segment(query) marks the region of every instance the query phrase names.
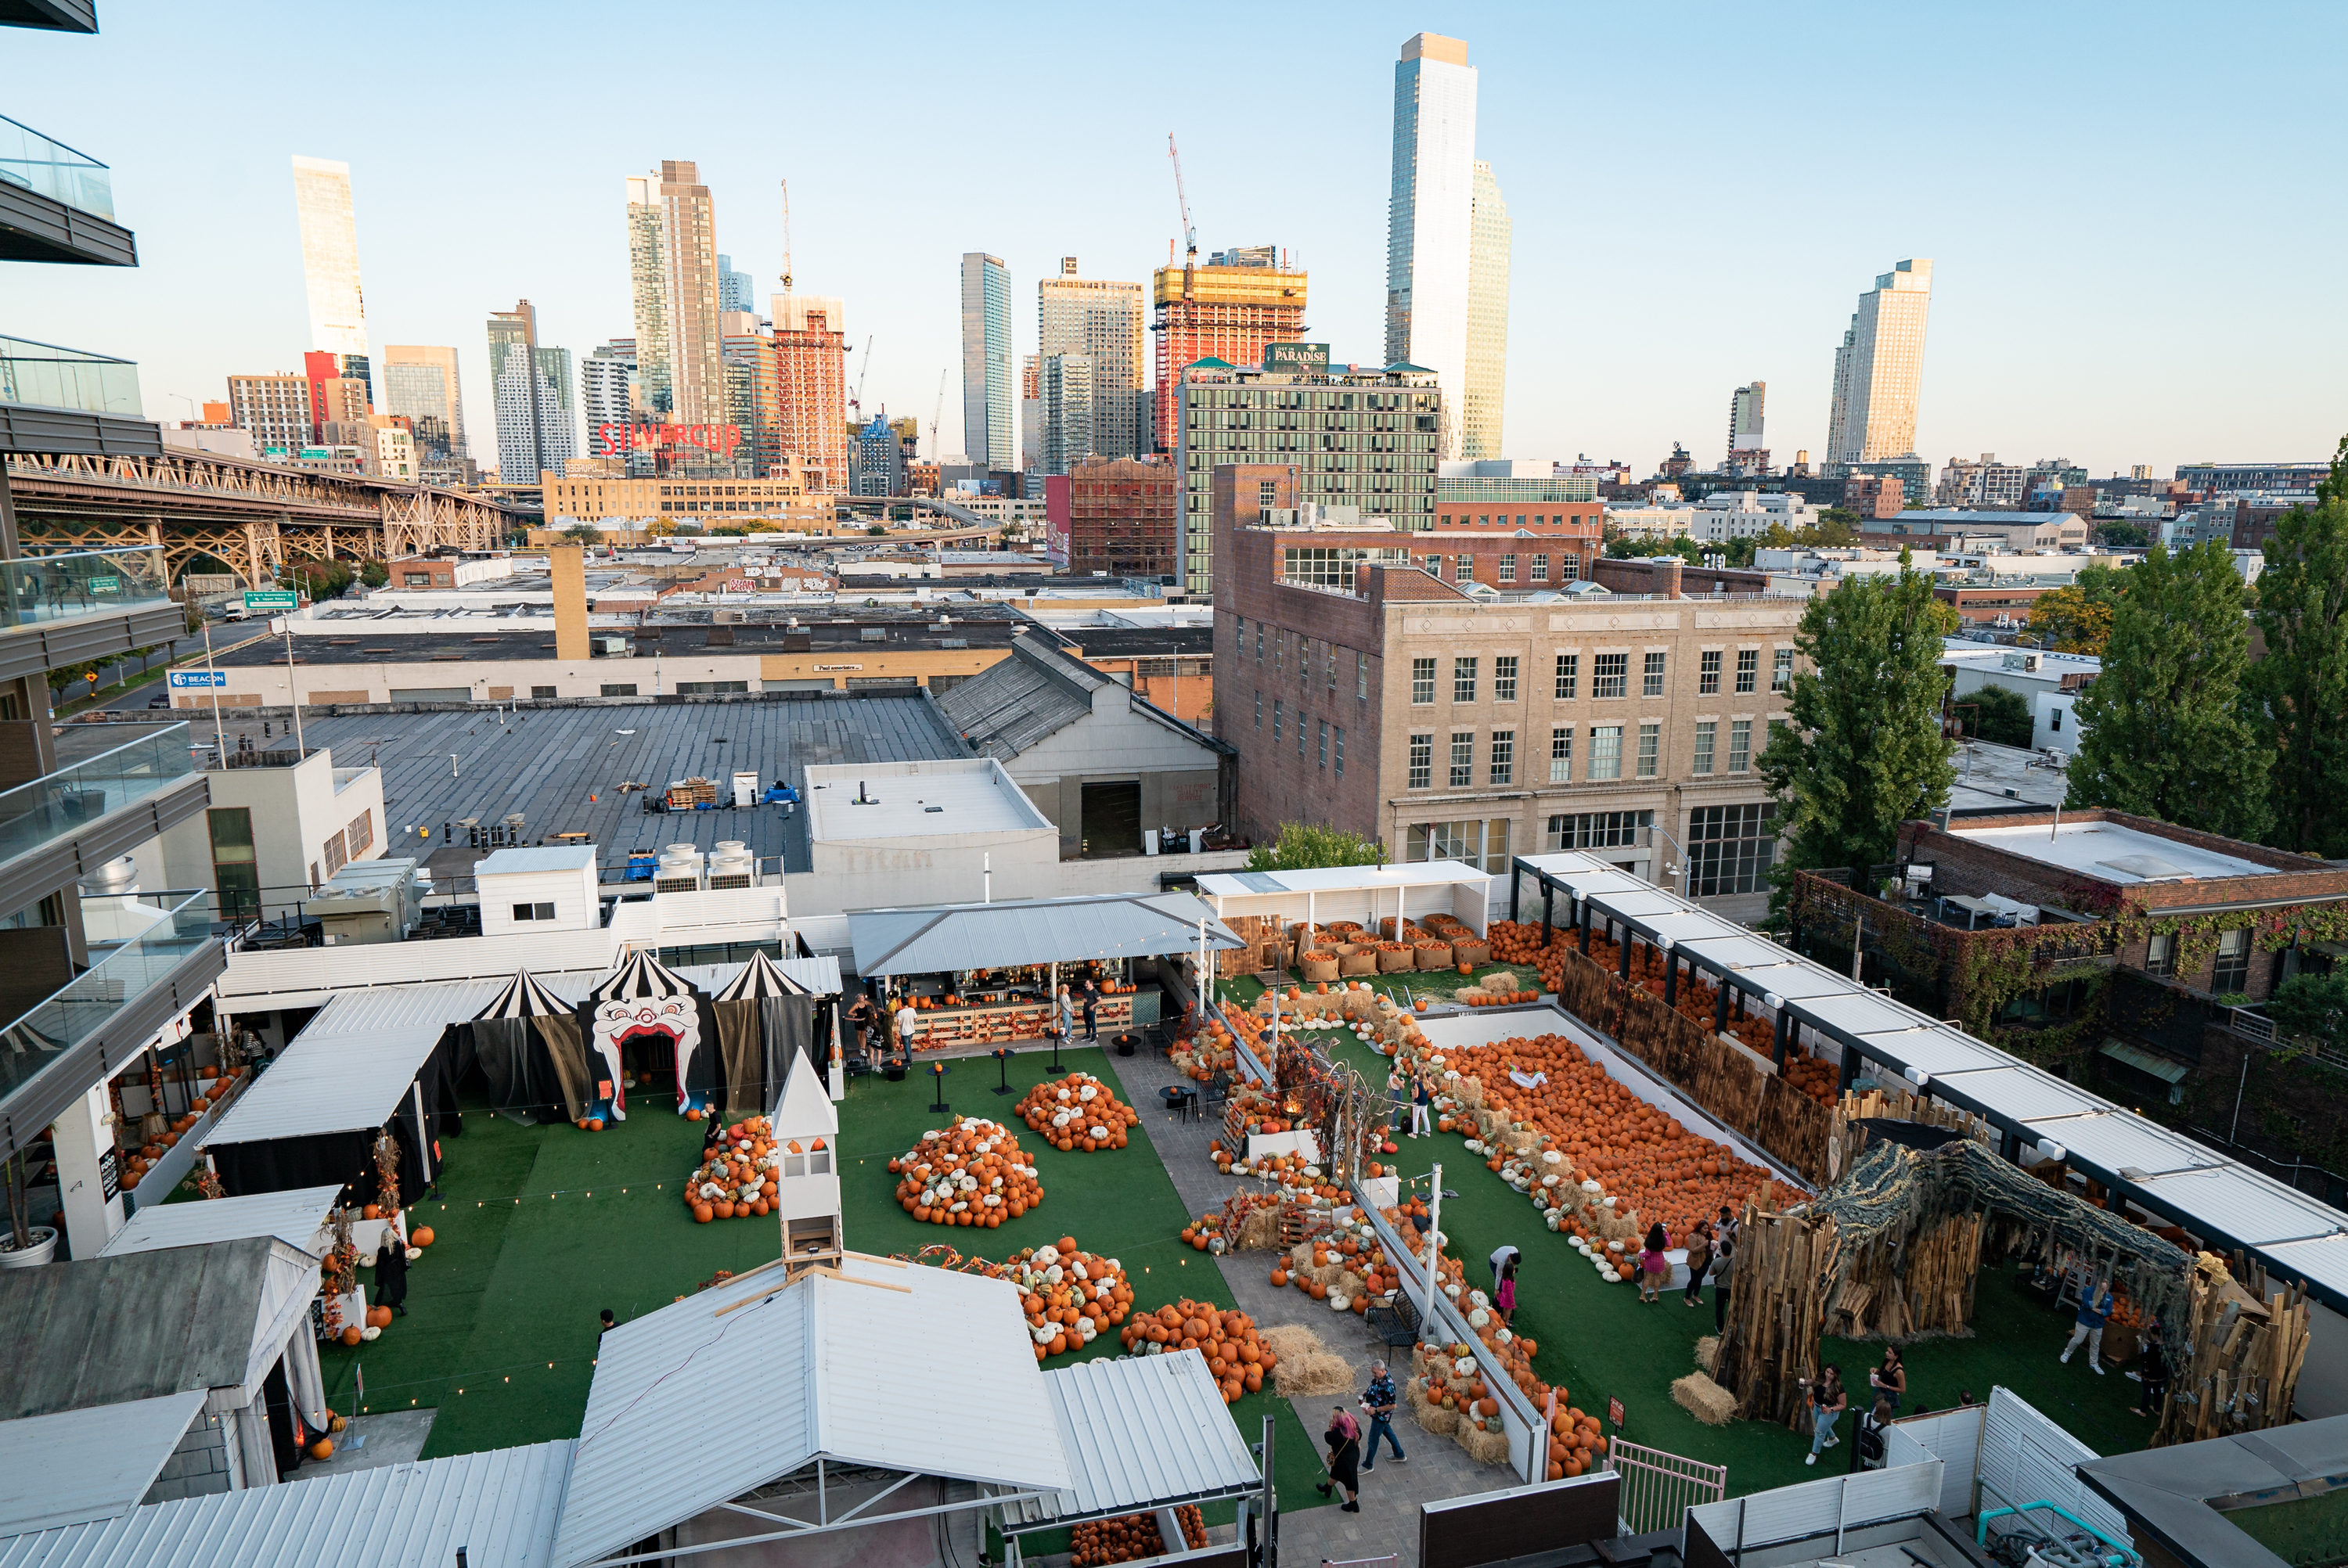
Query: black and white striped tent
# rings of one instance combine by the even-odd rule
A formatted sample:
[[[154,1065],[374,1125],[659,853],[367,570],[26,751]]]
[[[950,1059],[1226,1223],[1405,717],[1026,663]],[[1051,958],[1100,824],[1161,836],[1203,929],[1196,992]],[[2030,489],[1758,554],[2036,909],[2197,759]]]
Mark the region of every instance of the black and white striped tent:
[[[650,950],[639,948],[590,992],[582,1009],[590,1050],[601,1058],[600,1073],[615,1118],[625,1120],[625,1079],[632,1061],[637,1071],[675,1072],[675,1107],[681,1113],[690,1105],[712,1103],[719,1085],[717,1053],[704,1050],[705,994],[663,964]]]
[[[724,1076],[724,1116],[729,1122],[748,1116],[771,1113],[780,1101],[793,1055],[804,1055],[819,1076],[828,1071],[829,1046],[816,1029],[819,999],[808,988],[796,981],[761,948],[716,996],[712,1007]]]
[[[469,1022],[473,1057],[488,1079],[496,1112],[527,1121],[580,1120],[595,1099],[596,1074],[591,1071],[576,1006],[553,994],[528,971],[521,971]]]

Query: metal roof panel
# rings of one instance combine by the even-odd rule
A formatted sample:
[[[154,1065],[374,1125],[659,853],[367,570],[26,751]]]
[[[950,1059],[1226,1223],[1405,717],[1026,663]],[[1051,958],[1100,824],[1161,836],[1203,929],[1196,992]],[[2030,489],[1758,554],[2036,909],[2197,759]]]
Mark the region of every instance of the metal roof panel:
[[[1220,948],[1243,945],[1200,899],[1185,893],[1164,893],[850,912],[849,918],[858,972],[864,976],[938,972],[1100,958],[1162,955],[1196,950],[1200,920],[1206,920],[1209,946]]]
[[[1044,1379],[1073,1482],[1045,1522],[1057,1523],[1235,1495],[1261,1485],[1261,1473],[1221,1398],[1201,1353],[1192,1350],[1168,1355],[1098,1359],[1049,1371]]]
[[[117,1518],[137,1508],[206,1401],[206,1389],[197,1389],[157,1397],[0,1422],[0,1535],[49,1530],[96,1520]]]
[[[193,1203],[159,1203],[140,1208],[100,1250],[98,1256],[107,1256],[258,1236],[275,1236],[314,1256],[324,1256],[320,1237],[341,1189],[332,1184]]]

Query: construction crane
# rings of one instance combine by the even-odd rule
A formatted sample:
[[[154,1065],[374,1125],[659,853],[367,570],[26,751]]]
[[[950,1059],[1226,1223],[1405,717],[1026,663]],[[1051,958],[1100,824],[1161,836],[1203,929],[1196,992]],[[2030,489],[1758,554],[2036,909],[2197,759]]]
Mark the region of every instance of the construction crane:
[[[783,292],[788,295],[793,289],[793,276],[791,258],[790,217],[787,179],[780,182],[781,191],[784,251],[781,281]]]
[[[932,462],[941,460],[942,450],[938,443],[938,434],[942,410],[942,404],[949,372],[942,369],[940,384],[930,426],[931,448],[930,456]]]
[[[870,356],[873,338],[868,334],[868,342],[861,359],[855,393],[848,398],[849,406],[853,412],[857,422],[861,424],[861,397],[869,367]]]
[[[1189,215],[1183,183],[1178,149],[1173,132],[1169,134],[1169,150],[1175,175],[1184,241],[1186,249],[1183,279],[1183,297],[1187,302],[1192,296],[1197,253],[1196,232]]]

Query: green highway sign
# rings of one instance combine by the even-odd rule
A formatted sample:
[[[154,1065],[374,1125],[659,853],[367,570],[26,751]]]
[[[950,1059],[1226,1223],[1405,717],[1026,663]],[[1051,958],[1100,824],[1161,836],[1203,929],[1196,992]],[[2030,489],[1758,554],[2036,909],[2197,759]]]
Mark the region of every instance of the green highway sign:
[[[267,590],[246,590],[242,597],[244,609],[249,612],[274,613],[294,611],[298,606],[297,594],[293,590],[271,589]]]

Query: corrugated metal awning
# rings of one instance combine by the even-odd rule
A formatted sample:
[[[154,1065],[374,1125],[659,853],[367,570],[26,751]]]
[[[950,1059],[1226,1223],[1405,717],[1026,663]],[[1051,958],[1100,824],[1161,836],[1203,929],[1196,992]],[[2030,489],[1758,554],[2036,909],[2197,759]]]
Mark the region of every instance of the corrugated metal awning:
[[[402,1108],[416,1076],[440,1040],[447,1023],[434,1022],[375,1032],[321,1033],[313,1021],[235,1102],[205,1141],[211,1145],[250,1143],[380,1127]],[[490,987],[483,994],[483,1002],[498,989]]]
[[[1235,948],[1243,945],[1201,900],[1186,893],[1162,893],[860,911],[848,915],[858,974],[867,976],[930,973],[1088,959],[1179,954],[1198,949],[1200,922],[1205,920],[1209,948]]]
[[[2190,1071],[2187,1065],[2118,1039],[2106,1039],[2099,1049],[2101,1054],[2171,1084],[2181,1082]]]
[[[1228,1410],[1201,1353],[1192,1350],[1166,1355],[1092,1360],[1049,1371],[1044,1376],[1073,1483],[1051,1503],[1006,1506],[1000,1528],[1013,1535],[1092,1519],[1241,1496],[1261,1488],[1261,1472]]]
[[[448,1568],[460,1546],[479,1568],[546,1568],[572,1443],[558,1441],[359,1471],[142,1506],[119,1518],[0,1540],[0,1568],[319,1568],[323,1564],[392,1568]]]
[[[274,1236],[314,1255],[322,1255],[316,1242],[342,1190],[335,1185],[324,1185],[196,1203],[160,1203],[140,1208],[98,1252],[103,1256],[260,1236]]]
[[[206,1401],[206,1390],[199,1389],[158,1397],[0,1422],[0,1535],[42,1531],[120,1516],[137,1508]]]

